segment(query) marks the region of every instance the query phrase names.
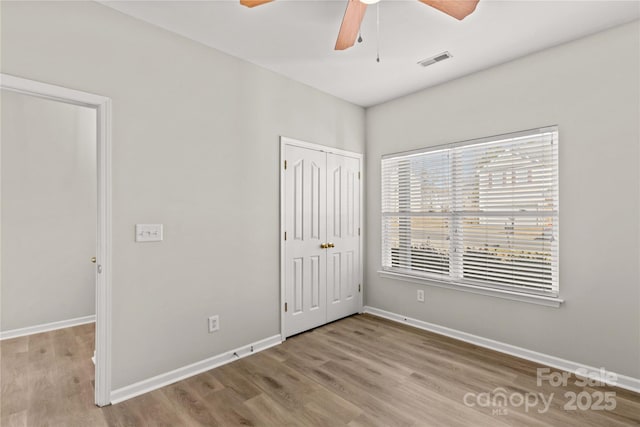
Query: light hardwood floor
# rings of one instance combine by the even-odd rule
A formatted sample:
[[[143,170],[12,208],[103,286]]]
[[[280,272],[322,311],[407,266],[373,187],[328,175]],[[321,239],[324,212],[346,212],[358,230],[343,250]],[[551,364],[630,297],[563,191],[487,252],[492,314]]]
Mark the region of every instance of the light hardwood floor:
[[[1,342],[1,419],[1,426],[251,426],[525,426],[619,426],[640,425],[640,395],[612,387],[578,388],[573,377],[567,387],[536,386],[536,364],[368,315],[357,315],[291,338],[281,345],[125,402],[104,408],[93,407],[93,366],[90,360],[93,347],[94,325],[87,325]],[[468,403],[484,402],[481,393],[493,392],[500,386],[508,397],[533,393],[554,396],[548,411],[540,413],[542,402],[527,411],[521,406],[485,407],[464,405],[466,394]],[[565,410],[566,392],[615,392],[616,410]]]

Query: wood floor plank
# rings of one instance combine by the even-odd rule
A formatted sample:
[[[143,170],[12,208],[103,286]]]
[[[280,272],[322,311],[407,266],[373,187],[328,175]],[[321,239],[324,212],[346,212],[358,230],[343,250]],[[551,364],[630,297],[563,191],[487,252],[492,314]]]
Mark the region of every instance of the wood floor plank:
[[[259,418],[252,412],[250,408],[244,405],[244,399],[232,389],[226,388],[216,392],[208,398],[202,400],[207,409],[210,413],[215,414],[216,419],[220,420],[220,425],[225,426],[255,426],[259,425]]]
[[[249,408],[252,412],[260,421],[261,425],[273,426],[292,427],[296,426],[296,424],[292,419],[291,411],[279,404],[266,393],[262,393],[244,401],[243,404]]]
[[[184,382],[179,382],[163,388],[161,391],[173,404],[173,408],[176,412],[181,414],[185,418],[189,420],[189,425],[200,426],[223,426],[224,424],[211,413],[192,387]],[[125,402],[133,405],[139,405],[135,399]]]
[[[306,411],[328,419],[335,423],[346,424],[359,417],[363,412],[361,408],[322,387],[309,396],[308,401],[304,406]]]
[[[342,376],[342,369],[334,363],[328,362],[327,364],[308,370],[306,375],[318,382],[342,398],[351,402],[365,412],[370,413],[387,425],[404,426],[409,426],[413,425],[417,422],[410,414],[406,414],[395,407],[393,403],[386,400],[382,397],[370,392],[365,385],[356,378]]]
[[[356,315],[288,339],[283,344],[113,406],[98,408],[93,404],[94,367],[90,360],[94,346],[94,325],[86,325],[0,342],[0,426],[59,426],[69,427],[136,426],[153,427],[244,426],[293,427],[305,426],[350,427],[373,426],[460,426],[557,426],[608,427],[640,426],[640,395],[614,387],[579,387],[575,376],[569,376],[567,385],[557,387],[537,384],[536,373],[540,366],[532,362],[370,315]],[[514,405],[480,405],[479,395],[501,392],[515,396],[540,395],[553,397],[546,411]],[[593,396],[604,392],[615,393],[616,409],[567,411],[565,393],[588,393]],[[471,405],[465,402],[465,397],[472,396]]]
[[[0,423],[1,426],[12,427],[28,427],[27,418],[27,410],[23,410],[18,412],[14,412],[5,418],[3,417]]]
[[[133,412],[133,414],[129,413],[128,416],[133,420],[140,420],[145,426],[152,427],[167,427],[188,425],[189,420],[183,417],[180,412],[174,409],[171,400],[166,399],[162,391],[157,390],[138,397],[136,404],[126,408],[127,412]],[[103,411],[114,411],[113,417],[118,417],[117,413],[120,409],[120,405],[116,405],[109,407],[103,408]]]
[[[184,381],[193,388],[200,398],[205,399],[210,395],[222,390],[226,387],[209,371],[193,377],[187,379]]]
[[[231,364],[223,366],[211,371],[211,373],[215,379],[225,387],[233,389],[246,400],[259,395],[263,393],[261,389],[252,382],[250,372],[248,372],[244,363],[240,360]]]

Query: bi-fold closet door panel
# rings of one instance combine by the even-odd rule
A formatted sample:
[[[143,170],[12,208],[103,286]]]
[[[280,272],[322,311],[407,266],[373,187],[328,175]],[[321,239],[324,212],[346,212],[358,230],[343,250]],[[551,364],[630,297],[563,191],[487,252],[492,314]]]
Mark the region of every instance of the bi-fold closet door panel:
[[[359,290],[360,267],[360,235],[359,228],[360,208],[359,159],[328,153],[327,158],[327,238],[330,246],[327,250],[327,318],[328,322],[356,313],[360,306]]]
[[[326,153],[287,145],[285,150],[288,167],[285,172],[285,219],[287,236],[285,242],[285,291],[286,297],[285,322],[285,332],[286,336],[313,328],[326,322],[326,251],[322,246],[326,238]]]
[[[357,312],[360,308],[359,280],[360,276],[360,206],[359,159],[286,144],[284,152],[287,165],[284,176],[285,217],[284,266],[285,293],[284,334],[288,336],[310,329]]]

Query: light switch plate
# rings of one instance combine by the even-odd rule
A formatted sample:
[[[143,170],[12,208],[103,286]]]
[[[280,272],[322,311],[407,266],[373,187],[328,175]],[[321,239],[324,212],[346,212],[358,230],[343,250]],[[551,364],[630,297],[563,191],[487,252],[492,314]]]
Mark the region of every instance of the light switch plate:
[[[155,242],[163,240],[163,224],[136,224],[135,231],[135,242]]]

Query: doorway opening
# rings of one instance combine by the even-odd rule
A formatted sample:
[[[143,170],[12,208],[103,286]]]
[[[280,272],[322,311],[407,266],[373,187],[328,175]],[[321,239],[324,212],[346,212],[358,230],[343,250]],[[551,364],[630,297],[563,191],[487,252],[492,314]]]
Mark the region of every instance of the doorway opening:
[[[110,404],[111,374],[110,346],[111,337],[111,100],[105,97],[0,73],[0,86],[2,97],[3,137],[2,152],[2,253],[3,271],[2,278],[3,304],[8,297],[24,305],[8,312],[7,328],[1,325],[0,338],[5,339],[92,322],[91,304],[95,310],[95,405],[104,406]],[[64,283],[64,274],[69,274],[70,287],[63,296],[56,294],[55,283]],[[86,316],[71,316],[73,304],[85,304]],[[48,300],[55,302],[48,306],[35,304]],[[68,319],[56,319],[57,315]]]

